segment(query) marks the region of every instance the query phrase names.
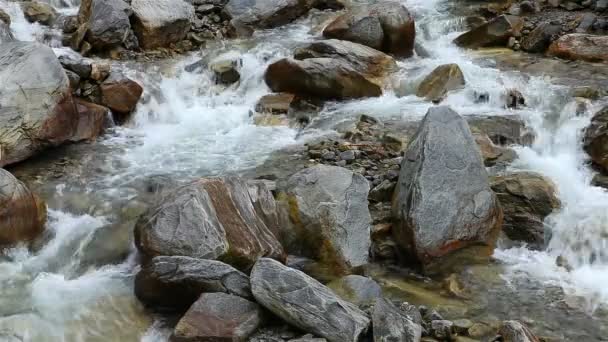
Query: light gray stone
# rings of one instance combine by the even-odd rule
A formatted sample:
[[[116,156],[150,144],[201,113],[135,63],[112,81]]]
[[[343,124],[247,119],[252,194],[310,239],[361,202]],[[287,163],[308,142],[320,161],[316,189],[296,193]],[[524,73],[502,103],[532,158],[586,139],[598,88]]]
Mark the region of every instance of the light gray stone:
[[[416,322],[414,318],[408,317],[406,313],[400,310],[387,300],[383,298],[379,298],[374,306],[372,315],[373,327],[373,332],[374,342],[390,342],[394,341],[405,342],[418,342],[421,340],[422,328],[420,324]]]
[[[152,49],[160,47],[166,47],[173,43],[179,42],[185,38],[190,28],[192,19],[194,18],[195,10],[193,5],[183,0],[133,0],[131,6],[134,12],[133,27],[141,46],[145,49]]]

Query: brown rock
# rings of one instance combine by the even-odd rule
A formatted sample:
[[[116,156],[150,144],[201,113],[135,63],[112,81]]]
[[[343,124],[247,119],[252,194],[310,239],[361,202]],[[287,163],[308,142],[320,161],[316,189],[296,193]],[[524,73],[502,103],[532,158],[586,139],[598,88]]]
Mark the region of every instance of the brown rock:
[[[118,77],[116,78],[112,77],[101,84],[100,88],[101,90],[101,103],[105,106],[109,107],[112,111],[121,114],[127,114],[134,111],[143,92],[142,86],[138,83],[126,77]]]
[[[256,112],[260,113],[281,114],[287,114],[293,101],[294,101],[295,97],[293,94],[285,93],[280,93],[276,94],[272,94],[264,95],[258,102],[255,107]]]
[[[71,139],[73,141],[90,140],[96,138],[103,132],[105,120],[108,114],[108,108],[76,98],[74,101],[77,113],[78,113],[78,124],[74,133]]]
[[[550,45],[548,52],[549,55],[572,60],[580,60],[592,62],[604,62],[608,61],[608,36],[591,35],[589,34],[576,33],[572,34],[568,34],[561,37]]]
[[[608,171],[608,107],[605,107],[593,116],[591,123],[585,130],[584,143],[584,150],[590,155],[593,162],[600,166],[605,170]]]
[[[436,102],[442,100],[449,91],[456,90],[463,88],[465,84],[465,79],[461,70],[457,64],[445,64],[447,65],[442,65],[433,70],[421,83],[416,94],[419,97],[423,97],[430,101]]]
[[[523,21],[520,17],[507,15],[502,15],[463,34],[456,38],[454,41],[458,46],[469,48],[474,48],[498,46],[506,46],[510,37],[515,36],[521,29],[523,25]]]
[[[36,22],[40,23],[44,25],[51,25],[56,21],[57,13],[54,8],[50,5],[46,3],[35,1],[31,1],[29,2],[24,2],[22,5],[24,14],[28,21],[32,22]]]

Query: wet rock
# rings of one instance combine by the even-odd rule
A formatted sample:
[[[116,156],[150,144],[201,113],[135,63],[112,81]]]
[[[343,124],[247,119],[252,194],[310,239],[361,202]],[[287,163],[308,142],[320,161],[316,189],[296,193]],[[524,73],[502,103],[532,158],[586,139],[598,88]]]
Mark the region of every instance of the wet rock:
[[[545,52],[553,40],[553,38],[559,35],[561,31],[561,27],[558,25],[553,25],[547,22],[539,25],[527,35],[526,35],[521,44],[522,49],[525,51],[535,53],[540,53]]]
[[[506,94],[505,97],[505,104],[506,108],[511,108],[516,109],[525,106],[525,99],[522,93],[519,91],[515,89],[509,89]]]
[[[11,23],[10,16],[0,9],[0,44],[6,42],[10,42],[14,40],[14,38],[11,31],[10,26]]]
[[[46,205],[38,196],[34,194],[21,182],[17,179],[9,172],[0,168],[0,248],[10,246],[18,243],[31,241],[40,235],[44,230],[46,219]]]
[[[129,19],[131,13],[131,9],[125,1],[121,0],[92,0],[90,16],[88,20],[88,29],[86,33],[85,39],[92,45],[93,49],[101,50],[108,49],[122,45],[131,32],[131,25]]]
[[[381,298],[376,301],[372,314],[374,342],[386,342],[390,341],[411,342],[419,342],[421,338],[422,328],[420,324],[414,320],[416,319],[408,315],[396,307],[386,299]]]
[[[486,246],[483,251],[490,253],[495,243],[502,221],[502,212],[495,194],[491,191],[479,151],[468,125],[462,117],[448,107],[434,107],[428,111],[404,157],[393,203],[393,215],[397,222],[393,227],[393,233],[403,248],[423,265],[429,264],[451,252],[471,246],[478,245]]]
[[[191,307],[178,323],[170,339],[171,342],[223,341],[245,341],[263,323],[263,313],[259,305],[237,296],[221,293],[207,293],[202,295]]]
[[[289,0],[229,0],[223,11],[227,16],[241,25],[248,26],[255,28],[272,28],[286,24],[294,20],[308,12],[312,7],[313,1]]]
[[[592,181],[592,185],[605,188],[606,189],[608,189],[608,176],[606,175],[598,174],[596,175],[595,175]]]
[[[552,182],[541,175],[529,172],[519,172],[495,177],[491,180],[491,187],[498,197],[504,213],[503,231],[511,240],[529,243],[531,247],[539,249],[543,247],[545,242],[544,235],[544,219],[556,209],[560,208],[560,202],[556,195],[556,190]]]
[[[135,238],[136,246],[145,257],[150,258],[161,255],[178,255],[206,259],[217,259],[241,269],[248,269],[259,257],[266,256],[283,260],[285,256],[281,245],[273,233],[279,228],[269,228],[263,218],[267,213],[256,210],[257,195],[265,194],[271,199],[272,196],[263,184],[252,188],[242,179],[235,177],[225,177],[221,178],[204,178],[179,188],[165,195],[159,203],[140,218],[135,227]]]
[[[327,286],[342,298],[358,306],[374,303],[376,299],[382,297],[382,289],[373,279],[357,275],[350,275],[338,279],[329,283]]]
[[[432,320],[430,328],[432,336],[441,341],[450,341],[452,336],[453,322],[446,320]]]
[[[84,79],[88,79],[91,75],[92,71],[92,63],[90,60],[83,58],[76,54],[65,54],[58,57],[59,61],[64,68],[73,72],[77,74],[80,78]]]
[[[457,64],[445,64],[447,65],[442,65],[433,70],[421,83],[416,94],[418,97],[422,97],[429,101],[437,102],[442,100],[446,95],[450,91],[461,89],[465,86],[465,79],[461,70]]]
[[[143,89],[141,85],[135,81],[123,75],[117,74],[113,74],[110,78],[106,79],[100,86],[101,96],[101,104],[108,107],[116,114],[122,114],[123,116],[134,111],[143,93]]]
[[[76,141],[91,140],[101,135],[104,129],[109,110],[105,107],[77,98],[78,99],[74,99],[74,104],[78,116],[77,119],[77,125],[75,130],[70,139],[72,141]]]
[[[503,342],[541,342],[525,325],[518,321],[504,321],[499,331]]]
[[[307,332],[311,332],[332,342],[356,342],[367,331],[370,321],[365,313],[352,304],[341,299],[325,286],[302,272],[287,267],[274,260],[262,257],[254,266],[251,273],[251,283],[253,295],[260,304],[287,322]]]
[[[22,2],[22,7],[24,15],[28,21],[33,22],[37,22],[44,25],[52,25],[55,21],[57,17],[57,13],[53,7],[47,3],[35,1]]]
[[[229,265],[219,261],[202,259],[180,256],[158,256],[144,264],[135,279],[135,293],[139,300],[152,307],[168,309],[186,310],[202,293],[211,292],[222,292],[246,298],[252,298],[249,281],[249,277]]]
[[[65,70],[66,76],[68,77],[69,81],[70,87],[72,91],[73,92],[77,91],[80,85],[81,80],[80,76],[73,72],[69,70]]]
[[[351,41],[371,47],[401,57],[409,57],[413,55],[415,36],[415,24],[414,19],[404,5],[398,2],[390,1],[371,5],[363,6],[356,8],[336,19],[326,27],[323,33],[325,37]]]
[[[132,240],[132,230],[133,222],[130,223],[116,224],[100,227],[89,234],[83,241],[82,247],[76,252],[74,260],[78,260],[78,264],[77,268],[78,274],[82,274],[89,269],[111,264],[116,264],[124,261],[131,252]]]
[[[324,338],[317,338],[312,335],[308,334],[306,335],[296,339],[292,339],[288,341],[290,342],[324,342],[328,341]]]
[[[0,50],[0,77],[2,81],[0,85],[0,167],[26,159],[47,147],[59,145],[71,139],[78,121],[71,95],[69,80],[51,48],[38,43],[24,42],[9,42],[3,44]]]
[[[502,15],[457,37],[454,41],[458,46],[469,48],[474,48],[498,46],[506,46],[510,37],[515,36],[520,31],[523,24],[523,20],[520,17],[507,15]]]
[[[608,36],[594,35],[579,33],[573,33],[562,36],[551,44],[547,52],[549,55],[572,60],[581,60],[591,62],[597,62],[608,61]]]
[[[0,22],[2,22],[6,24],[8,26],[10,26],[11,22],[11,18],[4,10],[0,9]]]
[[[523,145],[531,143],[527,139],[527,130],[524,123],[520,117],[513,115],[508,115],[502,116],[493,115],[489,116],[467,116],[466,119],[471,128],[477,132],[480,132],[487,135],[494,144],[501,146],[516,144],[521,144]]]
[[[209,68],[214,72],[215,76],[216,82],[220,84],[229,85],[237,82],[240,80],[240,76],[239,69],[242,63],[242,62],[239,56],[234,54],[229,54],[218,57],[210,63]]]
[[[292,94],[286,93],[278,93],[276,94],[272,94],[264,95],[258,102],[255,107],[256,112],[260,113],[279,114],[288,114],[291,106],[296,97]]]
[[[131,6],[134,12],[133,19],[133,28],[139,41],[140,46],[145,49],[152,49],[162,47],[167,47],[172,44],[185,39],[191,25],[191,20],[194,16],[195,12],[194,7],[188,2],[181,0],[132,0]]]
[[[317,165],[296,173],[289,179],[286,191],[289,199],[290,211],[303,251],[307,254],[344,271],[367,264],[371,242],[370,238],[371,222],[367,199],[369,191],[369,183],[363,176],[354,173],[344,168],[324,165]]]
[[[592,117],[590,125],[586,128],[583,142],[583,146],[585,150],[589,155],[594,163],[595,163],[608,172],[608,107],[605,107]]]

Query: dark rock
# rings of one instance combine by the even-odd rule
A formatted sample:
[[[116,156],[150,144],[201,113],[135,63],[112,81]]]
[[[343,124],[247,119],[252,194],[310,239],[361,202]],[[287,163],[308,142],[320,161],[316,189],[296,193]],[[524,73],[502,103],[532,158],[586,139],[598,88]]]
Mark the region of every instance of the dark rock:
[[[469,48],[474,48],[498,46],[506,46],[510,37],[517,35],[523,25],[523,21],[520,17],[506,15],[502,15],[457,37],[454,42],[459,46]]]
[[[46,3],[35,1],[22,2],[22,8],[25,16],[28,21],[33,22],[37,22],[44,25],[52,25],[55,21],[57,17],[57,13],[54,8],[50,5]]]
[[[448,341],[452,340],[452,334],[453,324],[451,321],[443,320],[432,320],[431,323],[431,332],[432,336],[441,341]]]
[[[228,17],[242,25],[257,28],[272,28],[286,24],[294,20],[308,12],[312,7],[313,1],[289,0],[230,0],[224,8],[224,12]]]
[[[372,314],[374,342],[386,342],[390,341],[411,342],[419,342],[421,338],[422,330],[420,323],[416,322],[414,318],[408,315],[396,307],[386,299],[380,298],[376,301]]]
[[[242,63],[240,57],[231,55],[222,56],[215,60],[210,63],[209,67],[215,73],[216,82],[220,84],[229,85],[237,82],[240,80],[240,76],[239,69]]]
[[[549,23],[542,23],[533,30],[522,40],[521,46],[524,51],[535,53],[540,53],[545,52],[553,40],[553,38],[558,36],[562,28],[558,25],[553,25]]]
[[[131,25],[129,19],[131,13],[131,9],[125,1],[121,0],[93,0],[89,19],[88,20],[88,29],[86,33],[85,39],[91,44],[94,49],[103,50],[123,45],[126,38],[131,31]]]
[[[608,171],[608,107],[605,107],[592,117],[590,125],[586,128],[583,142],[584,148],[591,158],[593,162],[600,166],[606,171]]]
[[[84,79],[88,79],[91,75],[92,69],[92,63],[91,61],[74,54],[75,55],[69,54],[71,55],[62,55],[58,57],[59,61],[64,68],[73,72],[77,74],[80,78]]]

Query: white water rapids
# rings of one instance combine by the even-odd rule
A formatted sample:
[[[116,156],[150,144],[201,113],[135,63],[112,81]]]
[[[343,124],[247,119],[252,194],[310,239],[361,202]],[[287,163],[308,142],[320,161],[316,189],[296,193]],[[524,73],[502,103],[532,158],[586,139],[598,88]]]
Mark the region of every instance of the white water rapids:
[[[546,220],[552,236],[545,251],[532,251],[525,248],[497,249],[495,256],[507,265],[504,278],[528,276],[531,280],[561,286],[568,293],[586,298],[590,312],[600,304],[608,304],[608,256],[605,251],[608,237],[608,191],[590,185],[593,173],[587,165],[588,158],[581,148],[581,135],[592,115],[603,103],[593,103],[586,113],[576,116],[575,108],[564,95],[566,88],[551,84],[552,79],[499,70],[476,61],[474,53],[457,48],[451,42],[464,28],[462,21],[446,14],[446,0],[405,0],[405,4],[416,15],[418,32],[417,40],[431,55],[426,58],[416,57],[399,62],[402,76],[411,87],[438,65],[456,62],[464,72],[467,84],[465,89],[450,94],[444,102],[462,115],[520,115],[535,133],[536,139],[531,147],[516,146],[519,158],[511,168],[540,172],[556,184],[562,207]],[[296,45],[319,38],[318,30],[310,31],[316,21],[306,18],[285,27],[257,33],[251,41],[229,41],[176,61],[130,68],[129,74],[144,85],[145,94],[132,123],[109,134],[101,143],[115,153],[102,168],[103,176],[88,180],[88,186],[80,191],[129,199],[132,194],[125,189],[134,179],[166,173],[184,179],[195,176],[236,172],[259,165],[271,152],[293,144],[304,143],[293,129],[278,127],[260,127],[253,125],[249,114],[259,97],[270,92],[262,81],[266,66],[273,61],[291,54]],[[89,233],[107,223],[107,217],[51,209],[48,228],[56,234],[39,252],[30,253],[22,247],[12,250],[6,260],[0,260],[0,337],[15,335],[26,341],[165,341],[168,332],[146,314],[133,295],[132,279],[136,266],[134,255],[122,264],[94,268],[83,274],[75,272],[81,247]],[[379,117],[402,117],[409,120],[422,117],[432,105],[412,95],[398,98],[390,89],[383,97],[328,105],[322,116],[349,116],[363,113]],[[237,52],[242,55],[241,83],[227,89],[215,87],[208,71],[186,73],[183,68],[203,57],[208,60],[221,54]],[[0,0],[0,8],[11,14],[13,33],[18,40],[42,40],[44,31],[39,25],[27,23],[16,3]],[[520,90],[526,97],[527,107],[520,110],[505,110],[500,96],[511,87]],[[472,93],[477,90],[490,93],[490,102],[480,104],[473,101]],[[563,256],[574,269],[570,272],[555,265],[557,256]],[[70,184],[57,185],[56,197],[61,197]]]

